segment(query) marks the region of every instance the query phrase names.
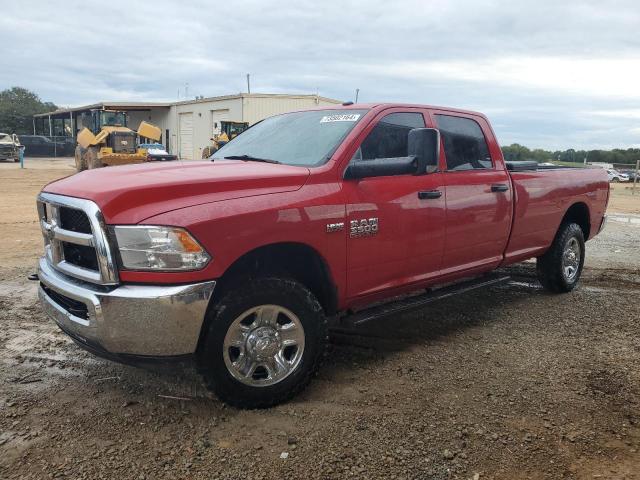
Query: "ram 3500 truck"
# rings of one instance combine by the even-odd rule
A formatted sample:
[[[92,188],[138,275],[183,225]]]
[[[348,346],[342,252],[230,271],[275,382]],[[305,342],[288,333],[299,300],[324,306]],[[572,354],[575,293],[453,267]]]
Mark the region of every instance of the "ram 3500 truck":
[[[482,114],[447,108],[398,104],[346,105],[342,107],[295,112],[267,118],[241,134],[205,161],[142,164],[83,172],[48,184],[36,199],[46,248],[38,269],[42,305],[63,331],[84,348],[100,356],[126,362],[191,358],[211,389],[225,402],[243,408],[265,407],[287,400],[302,389],[317,369],[326,347],[329,320],[356,317],[355,322],[425,304],[444,287],[451,293],[464,278],[462,292],[470,288],[469,278],[485,275],[499,267],[536,257],[540,283],[552,292],[568,292],[576,286],[585,260],[585,243],[603,228],[609,189],[605,170],[581,168],[539,168],[535,162],[505,162],[488,120]],[[473,285],[492,283],[485,277]]]

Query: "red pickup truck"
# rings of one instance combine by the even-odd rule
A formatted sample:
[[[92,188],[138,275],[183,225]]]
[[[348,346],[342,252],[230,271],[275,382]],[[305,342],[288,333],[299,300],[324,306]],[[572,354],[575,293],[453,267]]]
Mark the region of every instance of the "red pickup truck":
[[[265,407],[287,400],[302,389],[317,369],[327,344],[329,321],[359,321],[425,305],[429,300],[499,279],[485,276],[496,268],[535,257],[541,285],[554,292],[568,292],[578,284],[585,256],[585,243],[603,228],[610,187],[603,169],[538,167],[535,162],[506,163],[487,118],[479,113],[439,107],[395,104],[345,105],[341,107],[295,112],[268,118],[245,131],[205,161],[141,164],[82,172],[46,185],[37,200],[46,253],[39,261],[40,298],[46,311],[80,346],[106,358],[132,363],[192,359],[209,387],[226,403],[245,408]]]

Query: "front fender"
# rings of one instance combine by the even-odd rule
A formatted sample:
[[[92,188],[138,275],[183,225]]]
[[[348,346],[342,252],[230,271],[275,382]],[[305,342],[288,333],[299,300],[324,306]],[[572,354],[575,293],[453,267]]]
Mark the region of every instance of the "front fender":
[[[282,243],[299,243],[310,247],[325,259],[333,275],[337,287],[340,292],[345,284],[346,244],[345,230],[328,232],[326,224],[345,222],[345,207],[338,184],[307,185],[298,191],[235,199],[184,208],[148,218],[142,223],[152,225],[167,225],[185,228],[199,241],[213,258],[201,271],[179,273],[175,272],[144,272],[120,271],[120,278],[126,282],[157,283],[184,283],[219,279],[234,262],[249,252],[268,245]]]

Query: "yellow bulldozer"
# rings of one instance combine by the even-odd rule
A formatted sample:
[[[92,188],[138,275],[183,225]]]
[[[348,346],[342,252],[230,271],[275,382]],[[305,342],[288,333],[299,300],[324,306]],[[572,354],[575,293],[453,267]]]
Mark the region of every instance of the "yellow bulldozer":
[[[82,129],[77,136],[77,145],[75,151],[75,163],[78,171],[106,166],[120,165],[146,162],[148,158],[147,149],[139,147],[139,138],[146,138],[158,142],[161,137],[161,129],[142,120],[136,133],[127,127],[127,116],[126,112],[110,110],[92,110],[89,118],[90,126]]]

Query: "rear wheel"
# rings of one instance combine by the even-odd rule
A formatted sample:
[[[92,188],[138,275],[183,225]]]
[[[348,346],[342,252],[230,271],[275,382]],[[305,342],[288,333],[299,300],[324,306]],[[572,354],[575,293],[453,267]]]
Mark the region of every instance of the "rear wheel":
[[[585,246],[584,235],[580,226],[574,223],[564,223],[560,228],[549,250],[542,256],[537,258],[537,273],[539,281],[547,290],[557,293],[569,292],[574,289],[578,282],[583,268],[585,257]]]
[[[224,402],[240,408],[266,408],[288,400],[304,388],[318,368],[326,347],[328,334],[326,318],[318,301],[306,287],[292,279],[278,278],[262,278],[247,281],[228,291],[208,314],[207,327],[198,356],[198,368],[208,387]]]

